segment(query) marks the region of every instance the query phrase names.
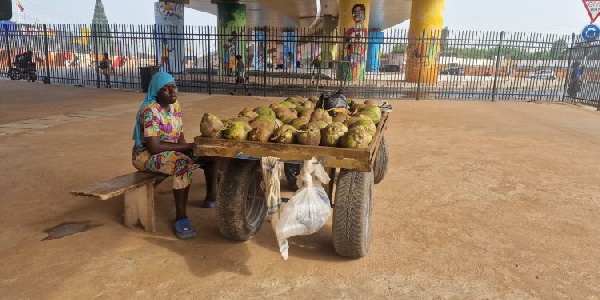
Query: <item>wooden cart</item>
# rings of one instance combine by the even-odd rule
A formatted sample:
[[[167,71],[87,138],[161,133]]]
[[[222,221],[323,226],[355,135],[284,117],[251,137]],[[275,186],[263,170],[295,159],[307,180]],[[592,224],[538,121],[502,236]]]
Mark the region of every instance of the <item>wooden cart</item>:
[[[334,248],[339,255],[353,258],[365,256],[369,250],[370,241],[373,194],[373,184],[381,182],[387,170],[387,147],[383,136],[388,122],[388,112],[384,111],[375,136],[368,149],[353,149],[291,144],[267,143],[194,137],[194,155],[199,156],[207,156],[220,157],[221,166],[218,178],[217,207],[217,221],[220,232],[226,237],[243,241],[252,238],[259,230],[265,218],[267,209],[264,195],[260,186],[262,178],[259,158],[268,156],[277,157],[286,163],[286,176],[288,183],[295,182],[295,174],[289,171],[288,166],[315,157],[328,169],[331,180],[327,190],[333,206],[333,223],[332,227]]]

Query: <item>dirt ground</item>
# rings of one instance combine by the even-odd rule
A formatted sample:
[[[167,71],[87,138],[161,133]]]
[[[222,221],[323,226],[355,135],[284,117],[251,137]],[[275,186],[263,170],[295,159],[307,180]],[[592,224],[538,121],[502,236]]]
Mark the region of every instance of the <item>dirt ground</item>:
[[[2,163],[0,226],[0,299],[427,299],[599,299],[600,288],[600,113],[592,109],[557,103],[438,101],[394,101],[386,138],[390,155],[390,171],[375,189],[372,242],[368,256],[354,261],[337,256],[332,246],[330,222],[315,235],[291,238],[289,261],[280,259],[271,226],[264,226],[255,238],[243,243],[227,240],[218,233],[214,209],[200,209],[205,186],[201,173],[195,174],[189,214],[199,236],[187,241],[177,240],[171,230],[174,213],[169,180],[160,185],[156,194],[157,233],[147,233],[140,228],[128,229],[122,225],[123,197],[104,201],[70,195],[71,190],[135,170],[130,164],[131,134],[135,112],[144,95],[136,92],[0,81],[0,155]],[[243,109],[282,100],[277,98],[214,96],[202,94],[180,94],[188,140],[199,133],[199,120],[205,111],[230,118]],[[43,241],[46,229],[64,222],[90,220],[102,226],[59,239]]]

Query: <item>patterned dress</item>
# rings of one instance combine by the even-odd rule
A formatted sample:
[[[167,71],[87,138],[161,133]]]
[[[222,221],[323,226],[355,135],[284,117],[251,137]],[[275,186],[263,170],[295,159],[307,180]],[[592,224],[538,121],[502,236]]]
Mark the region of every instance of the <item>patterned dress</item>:
[[[152,155],[145,147],[138,147],[134,146],[132,150],[132,162],[134,167],[141,171],[157,172],[169,175],[174,175],[173,182],[173,189],[181,189],[185,188],[191,184],[193,165],[192,159],[181,152],[175,151],[167,151]],[[152,102],[142,108],[140,115],[140,122],[144,137],[149,137],[158,136],[162,142],[177,143],[183,131],[182,114],[178,102],[170,105],[168,109],[164,108],[156,102]]]

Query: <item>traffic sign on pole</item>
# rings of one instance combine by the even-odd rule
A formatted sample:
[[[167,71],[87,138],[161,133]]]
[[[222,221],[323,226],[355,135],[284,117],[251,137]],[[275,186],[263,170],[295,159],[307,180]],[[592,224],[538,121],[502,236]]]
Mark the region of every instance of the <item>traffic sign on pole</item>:
[[[591,23],[594,23],[600,16],[600,0],[582,0],[583,3],[586,8],[587,11],[591,21]]]
[[[600,27],[594,24],[590,24],[583,28],[581,35],[583,39],[587,42],[592,42],[598,40],[600,37]]]

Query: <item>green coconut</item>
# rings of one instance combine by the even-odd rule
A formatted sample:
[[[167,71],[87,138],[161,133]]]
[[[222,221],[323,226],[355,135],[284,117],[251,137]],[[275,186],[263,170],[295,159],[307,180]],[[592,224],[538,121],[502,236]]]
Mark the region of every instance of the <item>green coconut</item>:
[[[355,122],[350,126],[349,127],[349,128],[362,127],[370,134],[373,135],[375,135],[377,131],[377,128],[373,122],[369,119],[369,120],[364,119]]]
[[[344,148],[367,149],[372,140],[373,136],[366,131],[363,127],[356,127],[348,130],[340,139],[340,146]]]
[[[253,128],[249,131],[248,136],[248,140],[252,141],[267,142],[269,141],[275,130],[274,126],[265,121],[266,122],[259,122],[256,127]]]
[[[265,127],[271,129],[271,131],[273,131],[280,126],[276,121],[272,120],[255,120],[249,123],[249,124],[252,128]]]
[[[313,102],[309,101],[305,101],[301,106],[301,107],[308,108],[314,108],[315,106],[315,104]]]
[[[205,113],[202,118],[200,124],[200,131],[202,136],[212,138],[222,138],[222,131],[224,124],[217,116],[209,113]]]
[[[274,112],[271,108],[264,106],[259,106],[261,107],[256,107],[253,111],[259,114],[259,116],[271,116],[275,117],[275,113]]]
[[[331,123],[332,119],[332,118],[328,113],[328,112],[321,108],[316,108],[312,113],[311,115],[310,122],[323,121],[327,122],[328,124]]]
[[[297,143],[299,144],[306,145],[319,146],[321,138],[320,129],[317,125],[313,124],[305,124],[301,126],[296,135]]]
[[[247,117],[251,119],[253,119],[257,117],[258,115],[258,113],[250,109],[246,108],[245,109],[241,111],[238,115],[238,117]]]
[[[365,115],[372,119],[375,124],[378,124],[381,118],[381,110],[378,106],[370,104],[366,104],[356,112],[355,115]]]
[[[314,113],[314,108],[305,108],[300,111],[299,112],[299,117],[308,117],[310,120],[310,116],[311,118],[313,111]]]
[[[295,109],[289,108],[277,108],[276,110],[275,108],[275,112],[277,119],[281,120],[284,124],[287,124],[298,117],[297,112]]]
[[[329,123],[325,121],[319,120],[320,121],[309,122],[309,124],[314,124],[321,129],[326,128],[329,124]]]
[[[349,115],[339,114],[333,117],[332,118],[332,122],[338,122],[343,123],[350,117]]]
[[[348,131],[348,128],[343,124],[339,122],[333,122],[321,130],[321,138],[320,145],[324,146],[333,147],[338,147],[340,138]]]
[[[311,96],[308,99],[308,101],[313,102],[311,103],[316,104],[319,99],[319,97],[317,96],[313,96],[315,95]]]
[[[362,120],[367,120],[373,122],[371,118],[365,115],[351,115],[349,118],[348,117],[344,123],[346,126],[350,127],[355,123]]]
[[[260,116],[260,114],[257,118],[253,119],[250,123],[253,123],[257,121],[271,121],[275,123],[276,127],[281,127],[283,124],[283,122],[275,117],[276,116]]]
[[[291,96],[286,98],[284,101],[289,102],[290,102],[296,105],[300,105],[304,103],[306,101],[303,96],[297,95],[295,96]]]
[[[269,109],[270,107],[273,111],[278,108],[282,108],[286,107],[284,106],[280,103],[273,103],[269,105]]]
[[[276,129],[271,138],[271,141],[278,143],[288,144],[292,144],[295,142],[297,129],[290,125],[286,124],[284,124],[284,125]]]
[[[253,128],[247,123],[249,122],[241,121],[233,121],[227,125],[223,132],[223,136],[227,139],[234,140],[247,140],[248,135],[249,131]]]
[[[282,107],[288,108],[293,109],[294,109],[298,106],[294,103],[289,101],[284,101],[279,103],[278,104]]]
[[[351,104],[350,109],[352,112],[356,112],[362,109],[365,105],[365,104],[360,103],[352,102],[352,106]]]
[[[297,129],[300,129],[303,125],[308,123],[310,119],[307,117],[299,117],[297,118],[292,120],[289,124],[290,125]]]

